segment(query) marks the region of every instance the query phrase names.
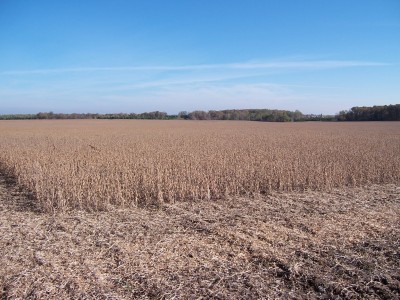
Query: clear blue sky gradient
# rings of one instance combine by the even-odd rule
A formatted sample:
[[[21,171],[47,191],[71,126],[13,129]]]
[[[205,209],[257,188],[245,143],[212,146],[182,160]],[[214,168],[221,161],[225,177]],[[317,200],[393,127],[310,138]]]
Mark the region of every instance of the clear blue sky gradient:
[[[204,109],[259,108],[298,109],[305,113],[317,113],[332,114],[352,106],[400,103],[400,0],[337,0],[333,1],[311,0],[258,0],[184,0],[122,1],[0,0],[0,113],[35,113],[41,111],[68,112],[138,112],[158,110],[174,113],[184,110]]]

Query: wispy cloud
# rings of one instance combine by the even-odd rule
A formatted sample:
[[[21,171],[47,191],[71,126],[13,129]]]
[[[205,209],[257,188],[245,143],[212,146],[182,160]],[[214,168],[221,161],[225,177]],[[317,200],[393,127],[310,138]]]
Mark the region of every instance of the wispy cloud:
[[[312,112],[315,105],[321,105],[317,111],[327,113],[336,111],[338,99],[348,99],[340,86],[333,82],[316,81],[300,80],[290,80],[292,73],[313,70],[329,70],[384,66],[389,64],[370,61],[309,59],[297,57],[271,61],[257,61],[220,64],[200,64],[179,66],[158,65],[123,67],[95,67],[0,71],[0,103],[4,109],[22,111],[32,108],[32,111],[48,110],[59,111],[92,111],[94,107],[101,112],[120,111],[136,111],[163,110],[174,113],[180,110],[239,108],[260,108],[264,107],[290,109],[299,109],[305,112]],[[325,104],[331,108],[324,109]],[[288,73],[289,77],[283,74]]]
[[[270,83],[248,84],[218,84],[209,83],[209,84],[191,85],[193,84],[183,85],[178,87],[166,86],[161,89],[152,90],[151,92],[138,95],[127,95],[103,94],[98,100],[106,105],[113,102],[113,106],[124,107],[130,107],[134,102],[136,108],[144,103],[152,110],[164,110],[170,112],[177,112],[184,109],[189,110],[204,109],[249,108],[263,108],[267,107],[276,108],[289,107],[288,103],[295,103],[303,98],[295,93],[291,88],[277,84]],[[173,98],[173,102],[169,101]]]
[[[255,70],[298,69],[327,69],[338,68],[363,67],[384,66],[389,64],[385,63],[368,61],[344,60],[306,60],[304,61],[284,61],[262,62],[248,62],[238,63],[216,64],[201,64],[174,66],[162,65],[135,66],[125,67],[89,67],[69,68],[47,69],[21,70],[12,70],[0,71],[0,75],[22,75],[39,74],[72,73],[95,72],[132,72],[137,71],[160,72],[185,71],[217,70]]]

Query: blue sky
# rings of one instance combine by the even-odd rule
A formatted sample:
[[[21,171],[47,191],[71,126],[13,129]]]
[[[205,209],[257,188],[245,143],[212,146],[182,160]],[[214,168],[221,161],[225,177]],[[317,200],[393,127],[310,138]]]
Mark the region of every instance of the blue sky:
[[[318,113],[331,114],[353,106],[391,104],[400,103],[400,0],[337,0],[333,1],[313,0],[282,0],[278,1],[258,0],[172,0],[122,1],[0,0],[0,113],[35,113],[41,111],[68,112],[139,112],[157,110],[176,113],[182,110],[248,108],[298,109],[305,113]]]

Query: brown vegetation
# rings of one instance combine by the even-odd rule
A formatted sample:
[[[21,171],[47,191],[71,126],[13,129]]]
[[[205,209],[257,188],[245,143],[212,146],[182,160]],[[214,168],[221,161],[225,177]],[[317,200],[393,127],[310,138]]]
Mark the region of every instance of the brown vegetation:
[[[334,189],[329,193],[316,192],[294,193],[273,193],[269,196],[166,204],[156,209],[121,209],[92,213],[77,211],[66,214],[38,214],[26,208],[27,201],[14,186],[5,188],[0,179],[0,299],[259,299],[399,299],[400,289],[400,225],[400,188],[392,185]]]
[[[127,207],[203,199],[219,199],[231,196],[243,196],[265,194],[275,191],[329,190],[335,187],[390,183],[398,183],[400,179],[400,123],[370,123],[348,124],[319,123],[289,124],[238,122],[132,121],[86,121],[9,121],[0,123],[0,162],[2,171],[16,178],[19,184],[32,194],[42,209],[49,211],[58,211],[73,208],[92,210],[107,209],[111,206]]]
[[[0,121],[0,299],[302,299],[399,299],[400,289],[399,257],[400,239],[400,123],[324,123],[282,124],[239,122],[155,121],[93,121]]]

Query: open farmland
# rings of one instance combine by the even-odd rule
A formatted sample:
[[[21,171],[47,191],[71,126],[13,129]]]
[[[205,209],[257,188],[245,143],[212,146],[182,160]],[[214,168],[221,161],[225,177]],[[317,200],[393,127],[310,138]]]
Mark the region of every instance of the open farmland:
[[[35,198],[40,208],[47,211],[59,211],[71,208],[82,208],[88,210],[106,209],[111,206],[122,207],[133,207],[184,201],[218,199],[235,196],[248,196],[278,191],[328,190],[335,187],[352,186],[363,186],[369,184],[398,183],[400,179],[400,123],[376,123],[340,124],[334,123],[276,124],[240,122],[133,121],[48,121],[38,122],[26,121],[1,123],[0,163],[2,172],[17,178],[19,184]]]
[[[306,299],[400,299],[400,123],[294,123],[289,124],[211,121],[86,121],[9,121],[0,123],[0,298],[58,299],[211,299],[256,299],[261,298]]]

